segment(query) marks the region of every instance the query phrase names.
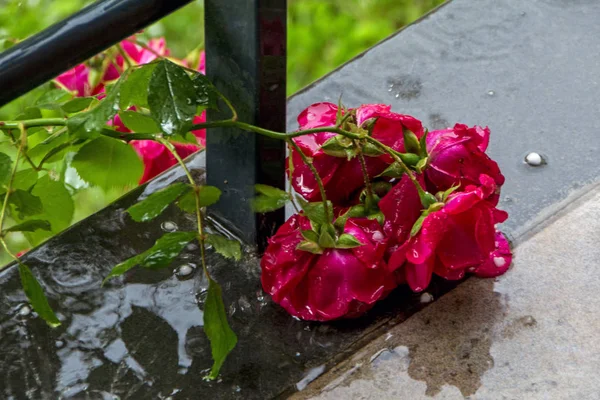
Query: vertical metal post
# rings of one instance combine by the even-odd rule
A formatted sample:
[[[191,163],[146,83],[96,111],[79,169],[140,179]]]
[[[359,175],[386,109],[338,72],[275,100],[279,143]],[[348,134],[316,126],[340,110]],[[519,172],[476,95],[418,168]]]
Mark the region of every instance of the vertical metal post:
[[[277,131],[285,131],[286,89],[286,0],[205,0],[205,13],[206,72],[209,78],[237,109],[239,120]],[[207,134],[207,180],[209,184],[219,187],[223,192],[220,202],[209,210],[214,217],[228,221],[246,241],[258,245],[259,251],[264,248],[267,239],[284,220],[284,209],[263,215],[251,213],[250,202],[254,195],[254,184],[259,183],[284,188],[285,180],[285,146],[284,142],[229,128],[210,129]],[[226,106],[217,111],[208,111],[208,121],[229,118],[230,113]]]

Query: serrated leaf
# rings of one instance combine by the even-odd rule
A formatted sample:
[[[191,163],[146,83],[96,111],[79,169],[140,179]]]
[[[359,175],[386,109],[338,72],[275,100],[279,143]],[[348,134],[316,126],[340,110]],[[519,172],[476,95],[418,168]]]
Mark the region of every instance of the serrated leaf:
[[[322,254],[323,252],[322,248],[317,243],[310,241],[306,240],[308,241],[303,241],[299,243],[296,249],[303,251],[309,252],[313,254]]]
[[[41,108],[52,109],[56,109],[60,108],[60,103],[65,101],[73,97],[73,94],[62,89],[51,89],[40,96],[36,102],[36,106]]]
[[[412,228],[411,229],[410,236],[413,237],[417,235],[421,229],[421,228],[426,217],[425,215],[421,215],[414,224]]]
[[[12,160],[7,154],[3,153],[0,152],[0,185],[4,185],[7,184],[10,177],[12,164]]]
[[[19,171],[15,175],[12,186],[13,189],[18,189],[27,190],[31,189],[31,187],[37,183],[38,177],[38,172],[31,168]]]
[[[72,165],[77,171],[80,177],[85,181],[89,183],[100,187],[106,190],[114,187],[121,188],[136,185],[143,173],[144,167],[142,162],[133,148],[127,144],[119,140],[105,137],[99,137],[82,146],[73,158]]]
[[[140,133],[160,133],[160,128],[152,118],[143,114],[133,111],[121,111],[118,113],[124,125],[133,132]]]
[[[27,191],[21,189],[17,189],[9,195],[9,203],[13,204],[16,208],[16,212],[19,214],[19,218],[23,218],[27,216],[30,216],[42,213],[44,211],[42,203],[39,197],[32,194]]]
[[[124,83],[121,89],[120,105],[121,109],[125,110],[133,105],[146,108],[148,107],[148,93],[149,83],[153,72],[156,66],[156,63],[151,63],[132,70],[132,71]]]
[[[195,99],[197,105],[206,108],[216,109],[217,107],[218,93],[215,87],[205,75],[198,73],[193,76],[192,80],[196,95]]]
[[[262,184],[255,184],[255,191],[260,194],[253,199],[252,200],[252,208],[254,212],[261,213],[265,213],[279,209],[284,206],[288,202],[290,198],[288,193],[280,189],[270,186]]]
[[[150,80],[148,88],[148,103],[152,116],[159,125],[163,133],[168,136],[185,132],[192,126],[192,121],[196,113],[197,104],[195,100],[196,98],[196,92],[192,81],[183,68],[170,61],[164,59],[157,63]]]
[[[196,202],[195,195],[193,191],[191,191],[186,193],[178,200],[177,205],[182,211],[194,214],[196,213]]]
[[[167,267],[179,254],[188,243],[197,237],[197,232],[171,232],[173,233],[168,233],[156,241],[155,245],[145,253],[144,259],[141,263],[142,268],[157,269]]]
[[[197,237],[196,232],[172,232],[166,234],[159,238],[151,248],[142,253],[128,259],[115,266],[104,280],[102,284],[106,283],[110,279],[123,274],[138,265],[145,268],[156,269],[167,267],[179,254],[190,241]]]
[[[105,98],[95,107],[87,111],[75,115],[67,120],[67,127],[71,135],[83,138],[92,138],[100,134],[110,120],[117,114],[120,96],[120,91],[122,83],[126,79],[127,73],[125,73],[113,86],[108,92]]]
[[[205,239],[207,243],[213,246],[216,252],[227,258],[233,259],[237,261],[241,259],[241,247],[239,242],[235,240],[228,239],[221,235],[215,234],[207,234]]]
[[[159,215],[173,202],[185,192],[191,189],[189,185],[182,183],[175,183],[152,194],[140,202],[127,209],[127,211],[133,220],[137,222],[145,222],[153,219]]]
[[[31,305],[41,318],[44,319],[49,326],[54,328],[60,326],[61,324],[50,306],[41,286],[30,270],[25,264],[19,263],[19,273],[23,289]]]
[[[301,234],[306,240],[311,241],[317,243],[319,240],[319,236],[316,231],[310,230],[303,230],[302,229]]]
[[[301,203],[303,211],[306,217],[315,222],[321,224],[332,222],[327,220],[326,216],[325,209],[323,202],[317,202],[309,203],[305,202]],[[333,207],[331,201],[327,200],[327,204],[330,218],[333,218]]]
[[[199,199],[200,207],[206,207],[214,204],[218,202],[222,193],[221,190],[214,186],[204,185],[199,187]]]
[[[4,231],[5,233],[12,232],[32,232],[37,230],[41,230],[50,231],[51,229],[51,225],[49,221],[36,219],[34,220],[29,220],[12,226]]]
[[[25,234],[32,244],[37,244],[49,237],[60,232],[70,226],[74,213],[74,200],[62,181],[53,181],[47,174],[39,179],[37,183],[30,192],[41,200],[43,207],[43,213],[39,215],[39,219],[49,220],[51,227],[51,232],[41,231],[40,230]]]
[[[48,138],[27,151],[27,153],[30,158],[34,163],[39,164],[44,158],[48,159],[59,153],[71,145],[70,138],[65,134],[54,137],[48,137]]]
[[[89,107],[92,101],[96,98],[92,97],[77,97],[65,103],[60,107],[67,113],[76,113],[81,111]]]
[[[209,284],[208,291],[203,311],[204,311],[203,319],[205,332],[210,341],[213,361],[213,365],[210,374],[206,377],[209,379],[215,379],[218,375],[221,368],[227,356],[237,344],[237,337],[230,327],[228,322],[224,304],[222,298],[222,292],[220,286],[213,280],[209,278]]]
[[[364,244],[359,241],[359,240],[352,235],[350,234],[345,233],[341,234],[335,247],[337,248],[344,249],[348,249],[358,247]]]

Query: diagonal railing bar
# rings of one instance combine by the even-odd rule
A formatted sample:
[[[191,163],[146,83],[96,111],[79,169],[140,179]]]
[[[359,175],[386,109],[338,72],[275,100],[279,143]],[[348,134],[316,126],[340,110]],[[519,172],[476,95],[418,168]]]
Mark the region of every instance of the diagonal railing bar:
[[[5,104],[91,57],[185,5],[194,0],[102,0],[93,4],[64,20],[29,38],[0,54],[0,106]]]

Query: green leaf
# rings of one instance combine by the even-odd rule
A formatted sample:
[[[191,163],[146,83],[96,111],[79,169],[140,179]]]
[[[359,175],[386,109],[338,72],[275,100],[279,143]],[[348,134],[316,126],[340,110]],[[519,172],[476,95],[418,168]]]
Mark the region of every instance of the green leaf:
[[[68,103],[63,104],[61,108],[67,113],[74,113],[79,112],[89,107],[95,97],[78,97],[71,100],[67,102]]]
[[[61,324],[50,306],[41,286],[30,270],[25,264],[19,263],[19,273],[23,289],[31,305],[41,318],[45,320],[48,325],[53,328],[60,326]]]
[[[445,203],[450,195],[451,194],[455,191],[460,188],[460,185],[455,185],[446,190],[447,191],[439,192],[436,196],[437,198],[441,200],[441,202]]]
[[[204,324],[204,330],[211,343],[213,365],[210,374],[206,377],[209,379],[215,379],[218,375],[221,368],[227,356],[237,344],[237,337],[230,327],[228,322],[224,304],[222,298],[222,292],[220,286],[213,280],[209,278],[208,292],[204,306],[204,314],[203,318]]]
[[[144,259],[141,263],[142,267],[152,269],[158,269],[167,267],[189,242],[197,237],[197,232],[173,232],[166,234],[156,241],[155,245],[145,253]]]
[[[150,195],[145,199],[129,208],[127,211],[135,222],[145,222],[153,219],[162,213],[168,206],[185,192],[191,189],[189,185],[182,183],[175,183]]]
[[[190,241],[197,237],[197,232],[173,232],[166,234],[159,238],[151,248],[144,252],[122,262],[115,266],[104,280],[103,285],[110,279],[123,274],[138,265],[151,269],[158,269],[168,267]]]
[[[312,202],[314,203],[302,202],[301,205],[305,215],[307,217],[312,221],[319,224],[328,223],[332,221],[327,221],[325,212],[325,208],[322,202]],[[334,217],[333,216],[333,207],[331,201],[327,200],[327,204],[330,218]]]
[[[195,97],[197,105],[206,108],[217,109],[218,92],[214,86],[210,81],[204,74],[198,73],[193,76],[192,80],[196,95]]]
[[[319,240],[319,236],[316,231],[310,230],[303,230],[302,229],[301,234],[306,240],[311,241],[317,243]]]
[[[410,235],[412,237],[416,236],[419,232],[420,231],[424,221],[426,217],[426,215],[421,215],[414,224],[411,230]]]
[[[367,212],[365,206],[361,204],[352,207],[345,213],[337,217],[333,225],[341,230],[343,230],[348,218],[357,217],[365,217]]]
[[[121,110],[125,110],[133,105],[146,108],[148,107],[148,90],[151,77],[156,66],[156,63],[151,63],[134,69],[124,83],[121,89],[120,106]]]
[[[191,191],[186,193],[178,200],[177,205],[182,211],[194,214],[196,213],[196,202],[195,195],[193,191]]]
[[[106,126],[107,122],[111,120],[117,113],[120,96],[120,89],[123,82],[126,79],[127,73],[126,71],[114,85],[103,100],[95,107],[88,111],[77,114],[67,120],[67,127],[71,135],[78,136],[82,138],[91,138],[97,136]]]
[[[102,287],[109,280],[114,277],[120,276],[131,269],[140,264],[143,260],[145,256],[145,253],[142,253],[128,259],[120,263],[113,267],[110,273],[105,278],[102,283]]]
[[[43,220],[36,219],[30,220],[12,226],[4,231],[4,233],[13,232],[31,232],[39,230],[51,231],[51,225],[49,221]]]
[[[367,142],[363,147],[362,151],[366,156],[375,157],[385,154],[385,151],[384,151],[379,147],[369,142]]]
[[[409,166],[413,166],[417,164],[420,160],[421,158],[418,154],[410,153],[399,153],[398,155],[401,160],[407,165]]]
[[[60,181],[54,181],[47,174],[39,179],[31,191],[32,194],[40,199],[43,206],[43,212],[37,218],[49,221],[51,225],[51,232],[39,230],[34,232],[29,232],[25,234],[28,240],[34,245],[39,243],[51,236],[60,232],[70,226],[74,213],[74,202],[69,192],[65,187],[64,183]],[[25,222],[21,220],[18,222]]]
[[[19,114],[15,119],[16,120],[22,120],[37,119],[42,118],[42,114],[39,108],[35,107],[29,107],[25,109],[23,113]]]
[[[334,248],[335,246],[335,240],[327,230],[328,229],[324,229],[326,225],[321,226],[321,233],[319,237],[318,243],[321,248]]]
[[[199,198],[200,207],[206,207],[214,204],[218,202],[222,193],[221,190],[214,186],[204,185],[199,188],[199,192],[200,200]]]
[[[121,111],[118,113],[124,125],[132,131],[138,133],[160,133],[160,129],[154,120],[150,117],[140,113],[132,111]]]
[[[195,89],[192,81],[183,68],[170,61],[164,59],[157,63],[156,67],[153,72],[149,83],[148,100],[150,110],[153,117],[158,123],[162,131],[167,136],[185,132],[191,127],[193,118],[195,116],[197,105],[195,101],[196,95]]]
[[[6,154],[0,152],[0,185],[4,185],[8,182],[11,172],[12,163],[12,159]]]
[[[19,214],[19,218],[24,218],[25,216],[29,216],[38,214],[42,213],[44,209],[40,198],[32,194],[27,191],[21,189],[17,189],[9,195],[9,203],[13,204],[16,208],[17,213]]]
[[[28,150],[27,154],[34,162],[34,163],[38,164],[44,159],[50,162],[54,161],[53,156],[59,153],[67,148],[72,144],[71,140],[68,135],[65,134],[54,137],[48,137],[48,138],[29,150]]]
[[[57,109],[61,107],[58,103],[64,102],[64,101],[73,97],[73,94],[62,89],[51,89],[45,93],[40,96],[36,102],[35,105],[41,108],[50,109]]]
[[[424,131],[424,133],[419,142],[420,146],[420,154],[422,157],[426,157],[428,156],[427,149],[427,142],[426,142],[429,132],[426,128]]]
[[[341,234],[335,247],[337,248],[344,249],[348,249],[358,247],[362,245],[362,243],[352,235],[350,234],[344,233],[342,234]]]
[[[38,178],[38,172],[31,168],[19,171],[15,175],[12,186],[13,189],[19,189],[28,190],[32,188],[37,182]]]
[[[215,234],[207,234],[205,239],[207,243],[213,246],[216,252],[227,258],[233,259],[237,261],[241,259],[241,247],[239,242],[235,240],[228,239],[221,235]]]
[[[288,193],[280,189],[271,186],[260,184],[255,184],[255,191],[260,194],[253,199],[252,200],[252,208],[254,212],[263,213],[273,211],[281,208],[291,199]]]
[[[310,241],[307,240],[305,241],[300,242],[296,248],[299,250],[309,252],[313,254],[322,254],[323,252],[322,248],[318,245],[320,244]]]
[[[121,188],[136,185],[143,173],[144,167],[142,162],[133,148],[127,144],[119,140],[106,137],[99,137],[82,146],[73,158],[72,165],[77,171],[80,177],[85,181],[89,183],[100,187],[106,190],[114,187]]]

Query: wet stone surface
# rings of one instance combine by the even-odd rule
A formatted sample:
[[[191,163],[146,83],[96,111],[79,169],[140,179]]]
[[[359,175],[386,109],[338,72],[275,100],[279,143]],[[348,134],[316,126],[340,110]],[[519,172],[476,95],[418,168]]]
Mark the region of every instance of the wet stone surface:
[[[266,399],[291,393],[306,386],[332,365],[422,307],[420,296],[401,290],[396,291],[384,302],[361,319],[330,324],[307,323],[293,319],[261,291],[259,260],[246,248],[242,262],[229,261],[212,252],[208,251],[208,264],[214,276],[222,286],[231,323],[240,341],[222,369],[222,378],[215,382],[202,381],[212,363],[209,343],[202,329],[202,310],[207,284],[196,265],[200,258],[198,245],[190,244],[170,268],[158,271],[133,269],[122,278],[111,281],[102,289],[99,285],[115,264],[148,248],[166,231],[195,229],[194,219],[172,206],[153,222],[134,223],[124,210],[141,198],[176,179],[182,179],[180,170],[174,169],[29,253],[22,259],[30,266],[45,288],[62,324],[58,329],[51,329],[31,311],[20,288],[17,270],[11,267],[0,273],[0,337],[0,399],[165,399],[216,398],[231,399]],[[191,162],[194,174],[202,180],[204,155],[199,153]],[[430,291],[436,298],[449,289],[451,284],[435,283]]]

